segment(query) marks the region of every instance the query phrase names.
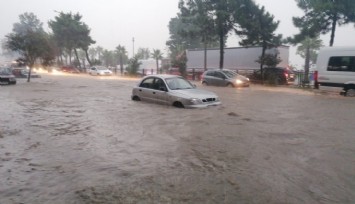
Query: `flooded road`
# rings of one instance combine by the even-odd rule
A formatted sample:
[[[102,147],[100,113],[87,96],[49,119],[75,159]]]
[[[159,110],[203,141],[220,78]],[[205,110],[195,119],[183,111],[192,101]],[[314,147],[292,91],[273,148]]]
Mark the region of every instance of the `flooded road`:
[[[32,204],[41,203],[59,204],[138,203],[300,203],[355,203],[355,99],[330,94],[322,94],[290,88],[253,86],[242,89],[211,87],[200,87],[216,92],[220,97],[223,105],[204,109],[182,109],[130,100],[131,89],[138,81],[111,77],[103,78],[83,75],[57,76],[43,74],[42,78],[33,80],[29,83],[20,80],[16,86],[0,86],[0,203]]]

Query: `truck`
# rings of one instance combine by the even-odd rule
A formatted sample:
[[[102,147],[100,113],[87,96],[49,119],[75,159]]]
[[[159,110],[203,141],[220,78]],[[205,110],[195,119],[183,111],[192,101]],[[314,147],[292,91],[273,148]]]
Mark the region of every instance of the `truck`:
[[[224,69],[228,69],[238,71],[242,70],[245,71],[254,71],[260,69],[260,64],[256,62],[262,54],[262,47],[233,47],[229,48],[224,48]],[[189,49],[186,51],[187,61],[187,70],[191,69],[202,70],[204,69],[204,49]],[[266,50],[266,54],[276,54],[280,57],[281,61],[276,67],[288,67],[289,63],[289,46],[279,46],[279,47]],[[219,48],[214,48],[212,49],[207,49],[207,69],[215,69],[219,68],[220,54]]]

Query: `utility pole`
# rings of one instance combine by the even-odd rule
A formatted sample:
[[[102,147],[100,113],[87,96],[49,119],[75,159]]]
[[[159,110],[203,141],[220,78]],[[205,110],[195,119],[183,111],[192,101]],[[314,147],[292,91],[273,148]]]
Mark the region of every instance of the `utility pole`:
[[[132,40],[133,44],[133,54],[132,59],[134,56],[134,42],[135,40],[133,36]]]

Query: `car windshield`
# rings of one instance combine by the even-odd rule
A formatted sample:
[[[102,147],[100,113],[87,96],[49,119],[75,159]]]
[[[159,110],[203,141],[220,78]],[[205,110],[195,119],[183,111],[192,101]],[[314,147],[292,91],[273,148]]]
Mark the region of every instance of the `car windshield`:
[[[0,68],[0,74],[9,75],[11,72],[9,68]]]
[[[236,73],[232,71],[226,70],[221,71],[229,78],[231,78],[235,77]]]
[[[168,86],[171,90],[186,89],[190,89],[194,88],[192,84],[188,81],[185,79],[181,77],[174,77],[172,78],[168,78],[167,77],[166,82]]]

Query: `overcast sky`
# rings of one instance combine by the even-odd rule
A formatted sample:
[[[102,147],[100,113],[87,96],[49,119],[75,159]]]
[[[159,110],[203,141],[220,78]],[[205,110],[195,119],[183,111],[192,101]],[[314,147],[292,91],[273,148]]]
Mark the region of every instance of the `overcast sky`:
[[[7,1],[3,0],[0,10],[0,39],[4,38],[6,34],[10,33],[14,22],[19,22],[18,16],[25,12],[32,12],[44,23],[46,31],[49,31],[46,23],[57,15],[56,11],[79,13],[83,16],[83,20],[91,29],[91,36],[96,42],[95,46],[99,45],[108,50],[113,50],[119,44],[125,46],[131,57],[133,50],[133,44],[132,39],[135,39],[134,46],[136,51],[139,48],[159,49],[166,53],[166,42],[169,38],[168,24],[171,18],[175,17],[178,11],[178,0],[106,0],[102,1],[92,0],[13,0]],[[255,0],[256,3],[265,6],[266,10],[275,16],[275,19],[280,21],[280,25],[277,32],[285,37],[298,33],[292,23],[292,16],[302,16],[302,11],[298,9],[294,0]],[[337,30],[334,46],[355,45],[355,29],[353,25],[349,25]],[[290,57],[290,63],[300,66],[304,61],[295,55],[295,48],[291,48]],[[235,37],[231,37],[228,43],[229,48],[239,46]],[[329,44],[330,36],[322,36],[325,45]]]

